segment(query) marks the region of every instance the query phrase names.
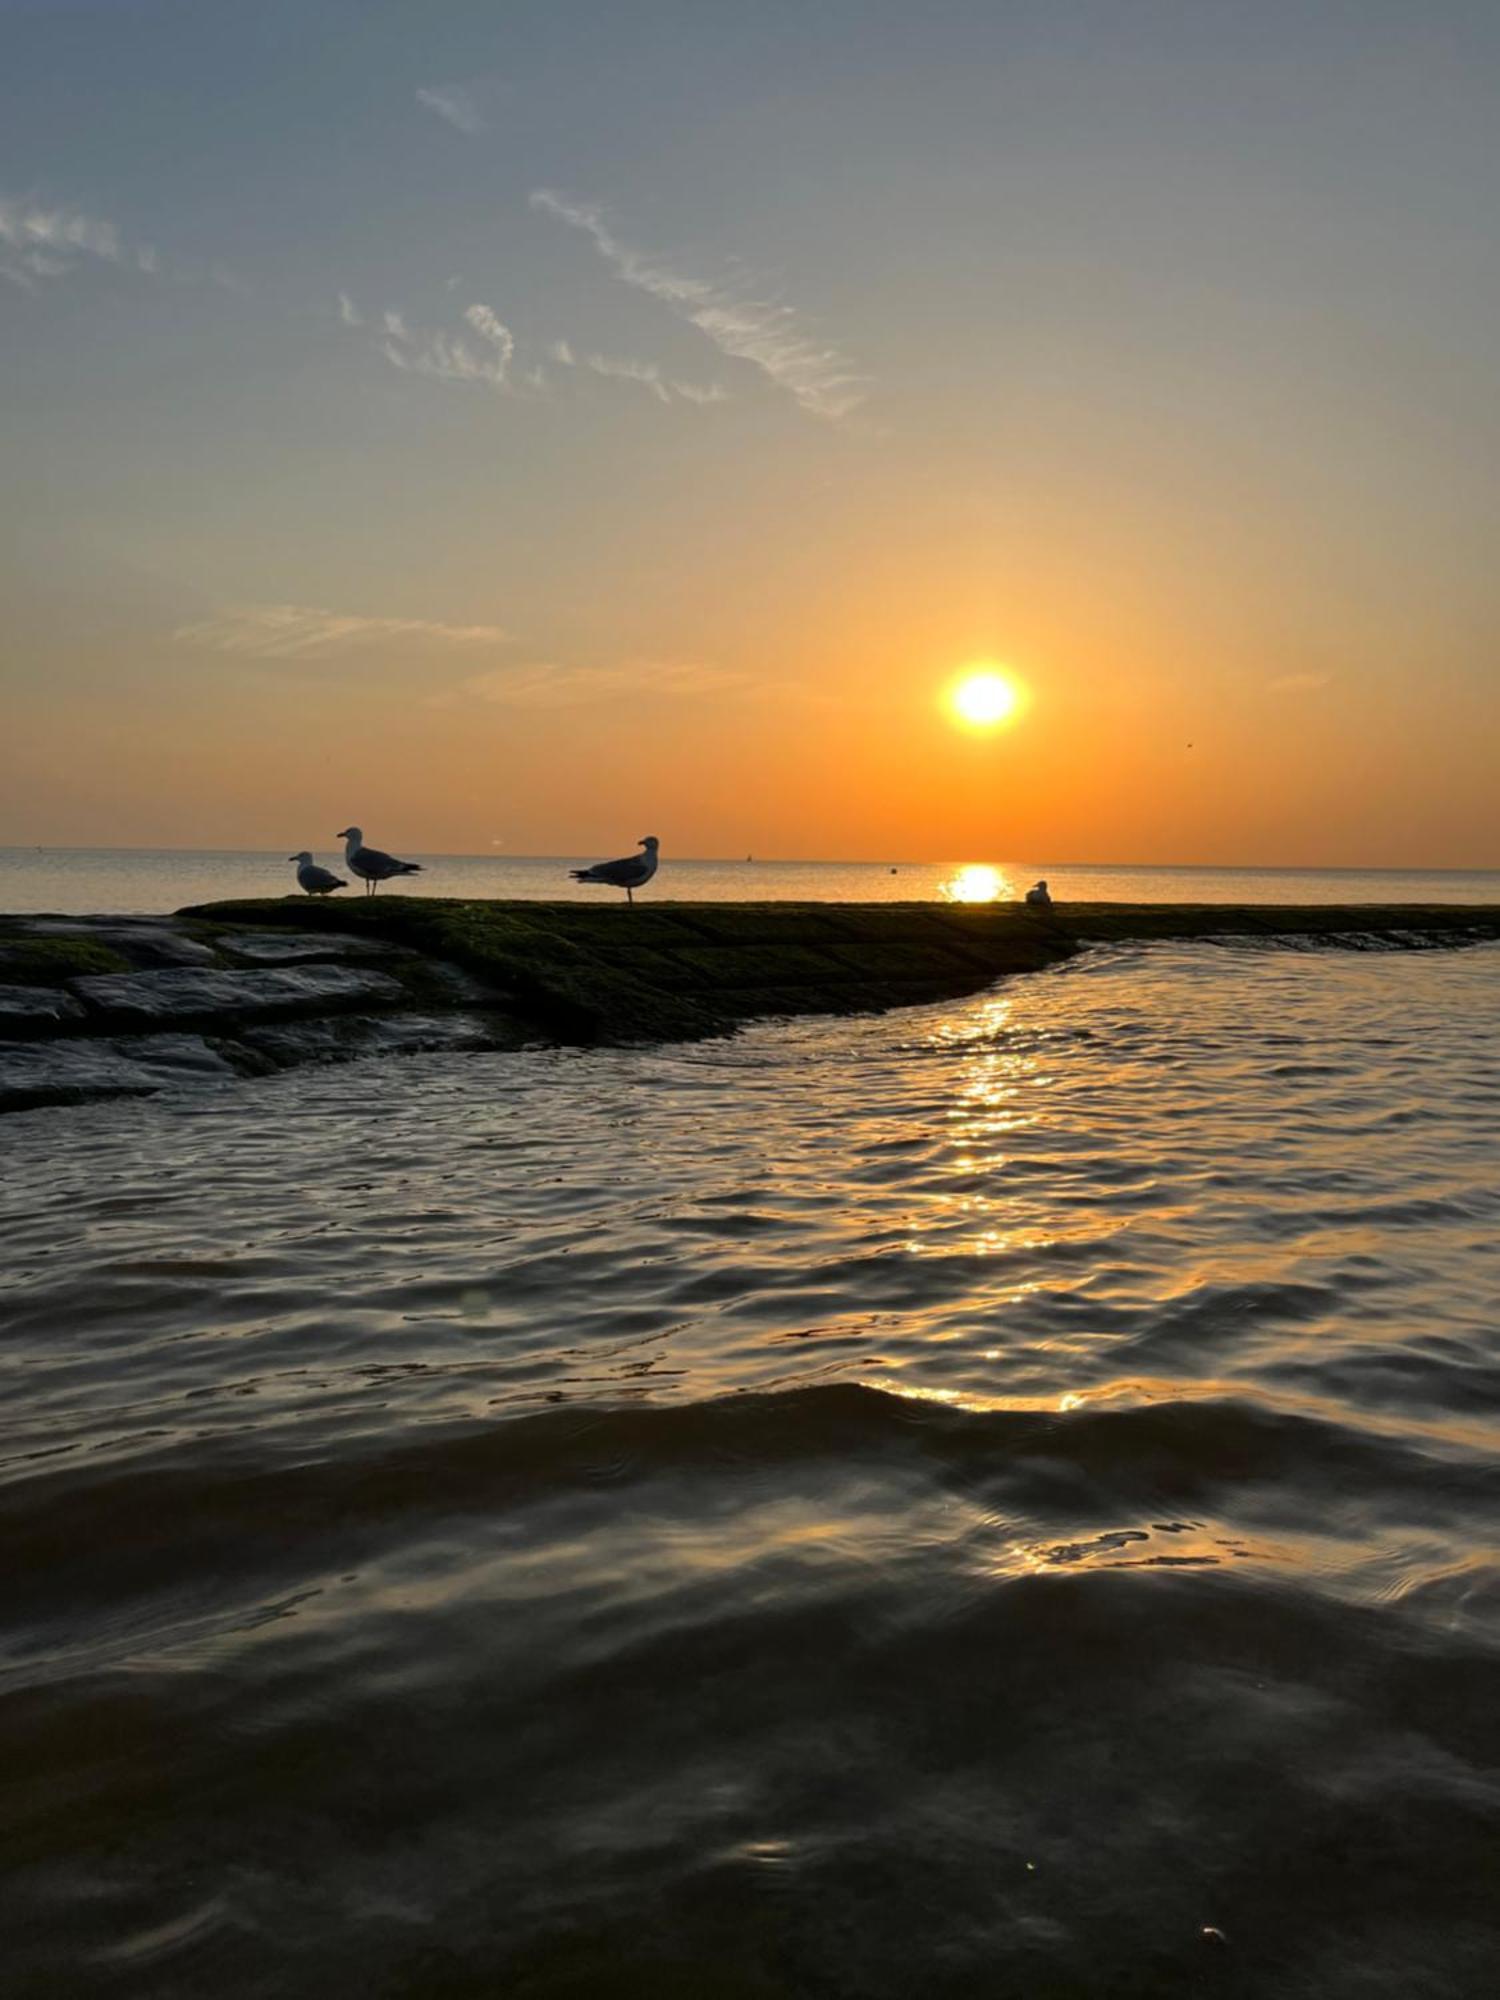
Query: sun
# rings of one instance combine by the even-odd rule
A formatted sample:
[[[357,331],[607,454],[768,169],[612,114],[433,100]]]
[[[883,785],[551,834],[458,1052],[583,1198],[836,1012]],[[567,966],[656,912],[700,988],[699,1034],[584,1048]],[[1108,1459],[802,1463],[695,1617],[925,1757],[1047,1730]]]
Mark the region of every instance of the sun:
[[[1022,705],[1023,695],[1020,685],[1013,676],[988,668],[967,670],[947,691],[946,703],[955,719],[970,729],[987,730],[1013,721]]]

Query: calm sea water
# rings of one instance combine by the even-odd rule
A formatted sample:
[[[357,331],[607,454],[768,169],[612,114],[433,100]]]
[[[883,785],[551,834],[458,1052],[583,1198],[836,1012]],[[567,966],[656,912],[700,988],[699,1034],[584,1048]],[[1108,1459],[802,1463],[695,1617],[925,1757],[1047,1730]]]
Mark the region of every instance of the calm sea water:
[[[5,1669],[0,1692],[7,1994],[876,1996],[1489,1996],[1500,1942],[1499,1185],[1500,951],[1321,956],[1219,947],[1104,951],[959,1004],[865,1020],[774,1024],[694,1048],[413,1058],[9,1119],[3,1128]]]
[[[1105,867],[976,859],[946,863],[861,862],[857,863],[676,860],[669,852],[646,897],[686,900],[988,900],[1016,898],[1038,878],[1048,879],[1054,897],[1067,901],[1289,903],[1500,901],[1500,871],[1395,871]],[[157,913],[204,901],[295,892],[294,869],[281,853],[0,848],[0,912]],[[595,901],[615,893],[571,882],[569,869],[602,857],[427,856],[402,850],[403,858],[420,860],[425,872],[402,881],[402,894]],[[318,857],[338,869],[342,853],[334,841]]]

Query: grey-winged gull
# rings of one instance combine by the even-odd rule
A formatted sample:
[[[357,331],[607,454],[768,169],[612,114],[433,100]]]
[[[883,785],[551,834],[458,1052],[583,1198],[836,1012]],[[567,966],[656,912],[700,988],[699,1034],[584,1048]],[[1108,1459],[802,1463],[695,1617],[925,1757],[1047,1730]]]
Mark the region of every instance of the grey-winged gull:
[[[322,866],[315,863],[310,852],[305,850],[287,858],[297,864],[297,882],[308,895],[323,896],[348,886],[347,882]]]
[[[421,864],[400,860],[387,853],[364,845],[362,830],[352,825],[338,835],[345,840],[346,865],[367,884],[367,893],[374,893],[379,883],[399,876],[422,871]]]
[[[629,902],[633,902],[633,890],[646,884],[657,872],[659,843],[657,836],[645,836],[638,842],[645,852],[597,864],[588,868],[569,871],[575,881],[625,888]]]

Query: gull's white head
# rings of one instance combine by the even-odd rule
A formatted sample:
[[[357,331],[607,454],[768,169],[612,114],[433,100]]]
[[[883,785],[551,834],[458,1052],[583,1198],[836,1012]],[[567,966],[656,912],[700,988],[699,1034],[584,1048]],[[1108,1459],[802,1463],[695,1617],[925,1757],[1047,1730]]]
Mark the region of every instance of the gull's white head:
[[[335,837],[352,841],[356,847],[362,845],[362,830],[356,826],[351,826],[339,832]]]
[[[311,852],[306,849],[296,854],[289,856],[289,860],[299,865],[310,864],[313,858]]]

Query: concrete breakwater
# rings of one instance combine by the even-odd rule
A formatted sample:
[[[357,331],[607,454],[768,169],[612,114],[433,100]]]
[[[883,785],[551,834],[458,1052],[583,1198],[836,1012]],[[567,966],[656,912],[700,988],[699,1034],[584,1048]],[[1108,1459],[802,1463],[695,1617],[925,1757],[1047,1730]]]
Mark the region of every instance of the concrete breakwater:
[[[1270,940],[1301,948],[1428,949],[1500,940],[1500,907],[1468,905],[1342,906],[1080,905],[1039,912],[1018,905],[665,903],[634,906],[459,901],[388,896],[340,903],[293,897],[196,906],[173,917],[0,917],[0,1111],[107,1096],[142,1095],[179,1083],[262,1074],[310,1062],[422,1050],[507,1048],[535,1040],[579,1044],[698,1038],[728,1032],[749,1019],[817,1013],[861,1013],[964,996],[1008,974],[1040,970],[1092,944],[1153,940]]]

